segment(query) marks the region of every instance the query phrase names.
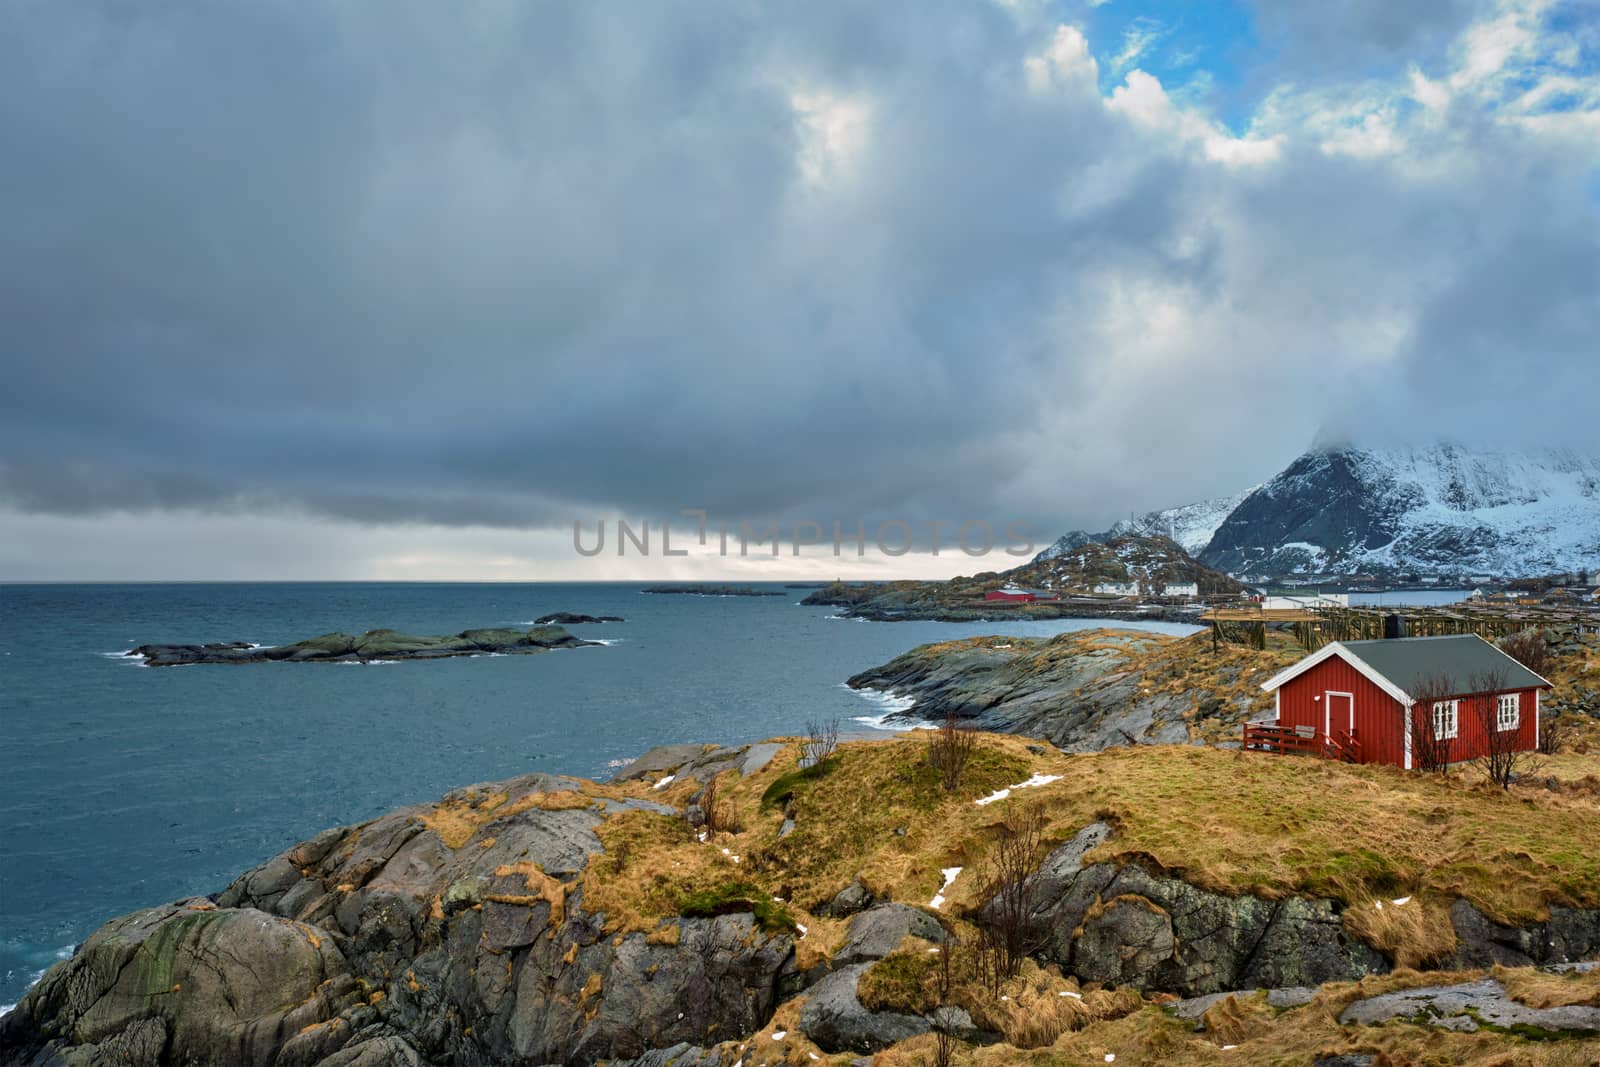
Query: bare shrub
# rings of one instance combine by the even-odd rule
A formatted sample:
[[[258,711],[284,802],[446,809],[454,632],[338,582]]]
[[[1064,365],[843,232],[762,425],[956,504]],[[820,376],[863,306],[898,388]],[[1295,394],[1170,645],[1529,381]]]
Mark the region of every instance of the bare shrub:
[[[1538,752],[1548,755],[1556,755],[1567,747],[1576,733],[1579,722],[1573,715],[1551,712],[1541,714],[1538,726]]]
[[[1037,903],[1039,869],[1043,859],[1046,818],[1043,807],[1035,802],[1019,812],[1008,810],[985,863],[982,896],[988,899],[980,918],[975,960],[980,979],[995,995],[1006,981],[1015,976],[1022,962],[1039,943],[1039,928],[1034,916]]]
[[[939,773],[942,787],[947,792],[953,792],[959,787],[962,776],[976,748],[976,731],[960,722],[954,714],[947,714],[939,728],[931,732],[928,741],[928,761]]]
[[[1498,642],[1498,647],[1529,670],[1546,677],[1554,665],[1554,656],[1540,629],[1526,629],[1502,638]]]
[[[962,1043],[950,1029],[950,996],[955,989],[955,969],[951,959],[955,954],[955,936],[947,927],[944,933],[944,944],[939,945],[939,1010],[933,1015],[933,1067],[949,1067]]]
[[[743,829],[733,805],[720,796],[719,783],[720,776],[714,776],[706,784],[700,795],[698,804],[703,814],[705,828],[710,834],[723,833],[737,834]]]
[[[1483,751],[1474,762],[1493,783],[1506,790],[1519,775],[1532,772],[1534,754],[1517,748],[1521,737],[1520,720],[1518,729],[1501,730],[1499,726],[1498,697],[1508,692],[1504,670],[1495,670],[1473,678],[1471,685],[1473,696],[1463,699],[1462,704],[1470,704],[1477,723],[1483,733]]]
[[[840,721],[837,717],[826,721],[807,721],[807,738],[802,744],[802,759],[810,765],[817,765],[832,755],[838,744]]]
[[[1448,722],[1440,722],[1434,706],[1452,698],[1459,689],[1446,675],[1434,674],[1424,678],[1414,686],[1413,696],[1415,701],[1411,709],[1412,720],[1412,745],[1413,765],[1420,770],[1438,773],[1444,772],[1449,766],[1456,736],[1459,732],[1462,711],[1461,702],[1457,701],[1453,731]]]

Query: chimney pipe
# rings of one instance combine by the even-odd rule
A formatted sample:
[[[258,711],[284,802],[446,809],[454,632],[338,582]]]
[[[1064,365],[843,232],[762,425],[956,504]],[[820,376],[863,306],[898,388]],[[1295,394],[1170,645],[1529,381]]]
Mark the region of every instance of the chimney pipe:
[[[1383,634],[1385,639],[1397,639],[1406,637],[1406,626],[1405,617],[1397,613],[1392,613],[1384,616],[1384,629]]]

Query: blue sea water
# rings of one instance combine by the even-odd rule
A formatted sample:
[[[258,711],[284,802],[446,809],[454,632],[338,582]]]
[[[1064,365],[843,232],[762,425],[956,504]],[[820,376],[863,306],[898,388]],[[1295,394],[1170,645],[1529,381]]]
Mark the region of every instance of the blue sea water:
[[[238,873],[328,826],[359,821],[467,784],[541,770],[604,778],[613,764],[659,743],[701,740],[740,743],[802,731],[808,719],[880,718],[887,708],[841,686],[845,678],[924,642],[991,633],[1037,637],[1098,624],[1087,620],[961,624],[840,621],[829,608],[800,606],[805,590],[785,589],[782,597],[651,596],[632,584],[318,584],[0,585],[0,1003],[11,1004],[41,971],[109,917],[182,897],[219,890]],[[610,645],[544,654],[366,665],[276,664],[147,668],[119,655],[138,643],[243,640],[274,645],[336,630],[358,632],[382,626],[420,633],[453,633],[470,627],[519,625],[551,611],[622,615],[626,622],[570,628]],[[1151,622],[1146,628],[1185,633],[1195,628]]]

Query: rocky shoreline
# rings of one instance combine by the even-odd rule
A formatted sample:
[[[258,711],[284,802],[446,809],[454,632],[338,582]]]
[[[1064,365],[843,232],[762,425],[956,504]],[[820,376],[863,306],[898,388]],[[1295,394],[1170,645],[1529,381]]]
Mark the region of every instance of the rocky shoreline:
[[[1052,638],[982,637],[920,646],[886,663],[851,676],[848,687],[883,692],[915,702],[885,720],[910,724],[954,717],[980,729],[1046,739],[1065,751],[1086,752],[1124,744],[1174,744],[1236,741],[1238,723],[1272,707],[1257,685],[1297,657],[1295,652],[1261,652],[1229,645],[1214,650],[1205,635],[1179,638],[1147,631],[1102,628],[1064,633]]]
[[[1195,606],[1148,604],[1110,598],[1075,598],[1027,603],[997,604],[978,597],[952,592],[943,582],[840,585],[832,584],[802,599],[804,605],[837,607],[840,617],[879,622],[916,621],[960,622],[1002,622],[1020,619],[1037,620],[1077,618],[1174,622],[1198,625],[1201,608]]]
[[[217,895],[177,901],[110,921],[45,976],[0,1023],[0,1065],[226,1063],[258,1067],[372,1067],[474,1063],[727,1067],[751,1062],[754,1049],[804,1057],[868,1054],[942,1029],[973,1045],[1031,1041],[1018,1018],[978,1000],[934,1008],[896,977],[947,949],[957,921],[983,924],[999,898],[970,897],[962,908],[906,900],[861,876],[818,900],[805,890],[758,889],[750,880],[777,877],[790,842],[818,832],[793,805],[747,822],[796,787],[800,744],[782,740],[741,747],[667,745],[642,755],[608,784],[540,773],[472,787],[356,825],[329,829],[246,872]],[[1026,985],[1010,988],[1062,1034],[1157,1006],[1145,994],[1182,995],[1173,1025],[1207,1027],[1258,988],[1274,989],[1272,1011],[1292,1011],[1317,999],[1323,982],[1366,983],[1337,1003],[1344,1034],[1397,1016],[1455,1032],[1466,1017],[1541,1027],[1554,1039],[1600,1031],[1600,1007],[1529,1008],[1511,1002],[1499,977],[1459,974],[1459,968],[1529,968],[1600,955],[1600,908],[1549,907],[1547,920],[1520,927],[1497,923],[1462,898],[1449,909],[1454,984],[1425,989],[1370,984],[1395,968],[1391,956],[1355,937],[1338,901],[1312,895],[1229,894],[1201,886],[1138,852],[1113,859],[1120,832],[1108,821],[1090,821],[1048,852],[1026,891],[1031,926],[1039,932]],[[626,885],[692,860],[722,871],[719,888],[683,893],[660,919],[628,920]],[[922,751],[916,740],[858,747],[862,768],[885,753]],[[719,830],[728,796],[742,804],[744,826]],[[1433,995],[1451,1007],[1434,1022],[1413,1007]],[[850,789],[837,770],[811,789]],[[1307,1025],[1332,1026],[1328,1010],[1311,1007]]]
[[[536,626],[530,629],[473,629],[449,636],[418,636],[390,629],[371,630],[359,635],[332,633],[285,645],[264,647],[245,642],[197,644],[144,644],[123,653],[126,657],[142,658],[146,666],[159,667],[199,664],[253,664],[273,662],[366,663],[383,661],[440,659],[466,656],[532,654],[557,649],[599,646],[603,643],[579,639],[560,626]]]

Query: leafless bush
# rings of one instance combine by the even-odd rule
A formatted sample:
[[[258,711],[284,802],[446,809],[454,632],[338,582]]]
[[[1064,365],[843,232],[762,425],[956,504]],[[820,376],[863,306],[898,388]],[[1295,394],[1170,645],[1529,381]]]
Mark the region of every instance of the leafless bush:
[[[802,758],[810,765],[817,765],[832,755],[838,744],[840,722],[838,718],[825,721],[807,721],[807,739],[802,744]]]
[[[1538,726],[1538,751],[1543,754],[1554,755],[1566,748],[1576,731],[1579,722],[1572,715],[1549,712],[1541,715]]]
[[[939,728],[931,732],[928,741],[928,761],[939,772],[942,787],[947,792],[954,792],[959,786],[963,774],[976,748],[976,731],[961,724],[954,714],[947,714]]]
[[[1460,724],[1461,706],[1458,700],[1453,714],[1442,708],[1436,712],[1435,706],[1453,698],[1460,689],[1447,676],[1436,674],[1423,678],[1414,688],[1415,703],[1412,707],[1412,751],[1414,764],[1418,770],[1441,773],[1448,768]]]
[[[1553,667],[1554,656],[1541,631],[1537,629],[1526,629],[1502,638],[1498,641],[1498,647],[1529,670],[1545,677]]]
[[[719,788],[719,776],[710,778],[701,793],[698,804],[703,814],[705,830],[712,834],[725,832],[735,834],[741,832],[743,828],[731,803],[721,798]]]
[[[1018,812],[1008,811],[998,837],[985,862],[983,896],[988,900],[980,920],[976,963],[980,978],[996,995],[1004,982],[1016,975],[1024,958],[1037,946],[1039,930],[1033,915],[1037,901],[1038,873],[1043,858],[1045,818],[1043,807],[1035,802]]]
[[[1522,732],[1520,728],[1504,730],[1499,729],[1499,697],[1507,692],[1505,671],[1497,670],[1473,678],[1471,685],[1474,695],[1463,700],[1464,705],[1470,703],[1477,723],[1483,734],[1482,753],[1474,762],[1493,783],[1506,790],[1518,776],[1532,771],[1533,754],[1518,748]]]
[[[949,1027],[949,1013],[943,1010],[948,1007],[954,986],[954,972],[953,959],[955,944],[953,932],[946,926],[939,948],[938,997],[938,1009],[934,1016],[935,1045],[933,1063],[935,1067],[949,1067],[961,1042]]]

